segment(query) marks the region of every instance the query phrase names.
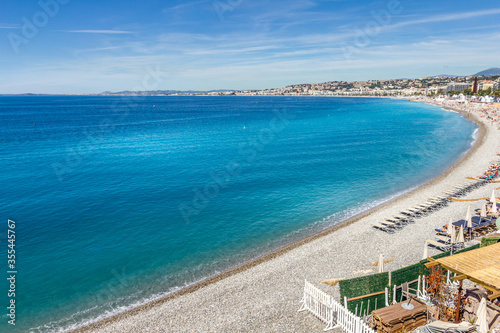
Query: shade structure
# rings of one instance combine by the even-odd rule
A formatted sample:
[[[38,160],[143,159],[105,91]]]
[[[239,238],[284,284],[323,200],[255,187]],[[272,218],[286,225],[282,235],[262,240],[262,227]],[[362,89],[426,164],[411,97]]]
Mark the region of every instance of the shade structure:
[[[424,249],[422,259],[427,259],[428,255],[428,246],[427,242],[425,242],[424,247]]]
[[[381,253],[379,257],[378,268],[378,273],[382,273],[384,270],[384,261],[383,256]]]
[[[476,283],[493,292],[493,293],[487,297],[491,300],[499,297],[500,293],[500,243],[486,246],[451,256],[444,257],[437,259],[431,259],[430,262],[425,264],[426,268],[438,265],[460,276],[460,279],[467,279]],[[460,280],[455,278],[455,280]]]
[[[491,209],[491,214],[496,214],[497,212],[497,207],[496,202],[493,202]]]
[[[486,203],[483,203],[483,205],[481,209],[480,216],[483,217],[487,217],[486,208]]]
[[[482,219],[487,217],[486,208],[486,203],[483,203],[483,205],[481,209],[480,215],[481,221]],[[470,229],[472,227],[468,225],[467,225]]]
[[[478,332],[481,333],[487,333],[488,331],[487,313],[486,300],[485,298],[482,298],[477,310],[477,320],[476,325],[478,325]]]
[[[493,188],[492,193],[490,198],[490,202],[496,202],[495,191]]]
[[[469,205],[467,209],[466,217],[465,220],[467,221],[467,225],[468,227],[472,227],[472,219],[471,210],[471,206]]]
[[[458,237],[458,241],[456,242],[460,243],[464,243],[465,241],[464,237],[464,233],[463,226],[460,226]]]
[[[453,226],[453,222],[451,216],[450,218],[447,229],[447,233],[450,235],[452,235]]]
[[[456,243],[456,233],[454,229],[453,229],[451,233],[450,242],[452,244]]]

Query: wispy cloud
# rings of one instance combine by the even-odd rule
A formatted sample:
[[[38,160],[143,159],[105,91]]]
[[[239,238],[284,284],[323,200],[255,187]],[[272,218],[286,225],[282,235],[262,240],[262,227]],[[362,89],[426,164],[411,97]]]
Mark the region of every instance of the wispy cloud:
[[[58,30],[59,32],[78,33],[82,33],[101,34],[130,34],[135,33],[131,31],[117,30]]]
[[[255,52],[264,51],[278,48],[275,46],[259,46],[257,47],[238,48],[234,49],[224,49],[202,50],[195,50],[186,52],[186,54],[199,55],[206,55],[229,54],[235,54],[250,53]]]
[[[1,25],[0,23],[0,29],[17,29],[21,27],[18,25]]]
[[[452,13],[440,15],[432,16],[425,18],[407,21],[398,23],[389,26],[387,27],[395,28],[407,26],[412,25],[430,23],[452,21],[457,20],[461,20],[471,18],[475,18],[484,16],[488,16],[498,14],[500,14],[500,8],[495,8],[491,9],[478,11],[474,11],[458,13]]]
[[[206,3],[210,2],[207,0],[198,0],[200,1],[187,2],[182,4],[176,5],[172,7],[165,8],[161,11],[165,14],[175,12],[180,10],[184,10],[192,8],[192,6],[196,6],[200,4]]]

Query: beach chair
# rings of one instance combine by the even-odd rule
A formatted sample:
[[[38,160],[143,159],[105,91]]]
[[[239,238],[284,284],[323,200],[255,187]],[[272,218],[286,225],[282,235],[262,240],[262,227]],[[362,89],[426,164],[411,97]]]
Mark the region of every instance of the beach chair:
[[[400,213],[403,215],[409,216],[407,217],[413,219],[418,217],[417,214],[412,211],[408,210],[402,210]]]
[[[427,207],[432,211],[434,211],[438,209],[439,207],[439,205],[434,202],[427,201],[420,205],[421,206]]]
[[[381,221],[378,223],[385,225],[394,229],[401,229],[405,226],[402,224],[394,221],[388,220],[390,219],[386,219]]]
[[[395,231],[394,229],[385,225],[378,223],[374,223],[373,222],[372,227],[383,231],[389,233],[394,233]]]
[[[456,196],[456,192],[454,191],[449,190],[442,193],[447,197],[452,197]]]
[[[432,198],[430,198],[429,197],[428,202],[432,204],[437,208],[435,209],[439,209],[447,205],[447,203],[446,201]]]
[[[443,205],[441,206],[447,206],[450,200],[449,197],[443,196],[435,196],[430,198],[431,201],[439,202]]]
[[[466,194],[467,192],[467,187],[462,185],[458,185],[460,186],[456,186],[451,190],[455,192],[455,196],[462,196]]]
[[[429,214],[430,212],[430,208],[425,206],[415,205],[417,206],[415,206],[409,209],[417,212],[421,215],[419,216],[425,216]]]
[[[414,212],[415,216],[418,217],[422,217],[428,214],[427,213],[424,209],[415,206],[407,209],[407,210]]]
[[[451,240],[450,236],[448,234],[447,236],[443,235],[439,235],[437,236],[436,237],[437,241],[438,241],[445,244],[450,244]]]
[[[414,223],[414,219],[409,216],[402,214],[398,214],[393,217],[403,222],[404,223],[408,224],[409,223]]]
[[[445,196],[438,195],[430,198],[440,200],[447,202],[448,200],[449,202],[449,198]]]
[[[446,243],[439,242],[435,240],[428,239],[426,240],[427,244],[439,249],[440,250],[444,252],[449,250],[451,248],[450,245],[444,244]]]

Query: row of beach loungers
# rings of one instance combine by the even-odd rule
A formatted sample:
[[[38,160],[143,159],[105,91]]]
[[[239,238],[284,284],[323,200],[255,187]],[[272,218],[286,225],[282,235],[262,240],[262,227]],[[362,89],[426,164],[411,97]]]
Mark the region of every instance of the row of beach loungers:
[[[426,216],[433,212],[442,208],[447,205],[450,200],[450,197],[460,197],[477,188],[485,184],[481,181],[472,180],[456,186],[440,195],[429,198],[426,202],[407,209],[403,210],[398,214],[376,223],[371,224],[373,228],[384,231],[388,233],[392,233],[403,228],[407,224],[415,222],[415,219]]]
[[[483,218],[477,215],[472,217],[472,228],[467,228],[467,221],[463,219],[452,223],[456,235],[460,227],[462,227],[464,231],[464,241],[466,242],[472,239],[492,232],[497,229],[496,223],[497,217],[489,215]],[[426,240],[427,244],[444,251],[448,251],[452,248],[460,248],[464,246],[464,244],[455,241],[453,244],[451,241],[451,236],[448,232],[443,230],[444,228],[439,229],[435,229],[436,233],[435,240]]]

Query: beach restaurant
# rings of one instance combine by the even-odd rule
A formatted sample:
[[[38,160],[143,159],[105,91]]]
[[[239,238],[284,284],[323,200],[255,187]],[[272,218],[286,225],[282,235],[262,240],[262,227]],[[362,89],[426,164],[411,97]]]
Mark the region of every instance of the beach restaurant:
[[[427,258],[415,264],[390,272],[380,271],[376,274],[338,281],[329,285],[339,285],[342,304],[306,281],[301,310],[307,310],[327,324],[325,331],[339,326],[347,333],[401,333],[405,332],[436,333],[450,332],[459,333],[492,333],[500,331],[500,235],[490,235],[482,239],[481,243],[459,251],[454,256],[448,252]]]

